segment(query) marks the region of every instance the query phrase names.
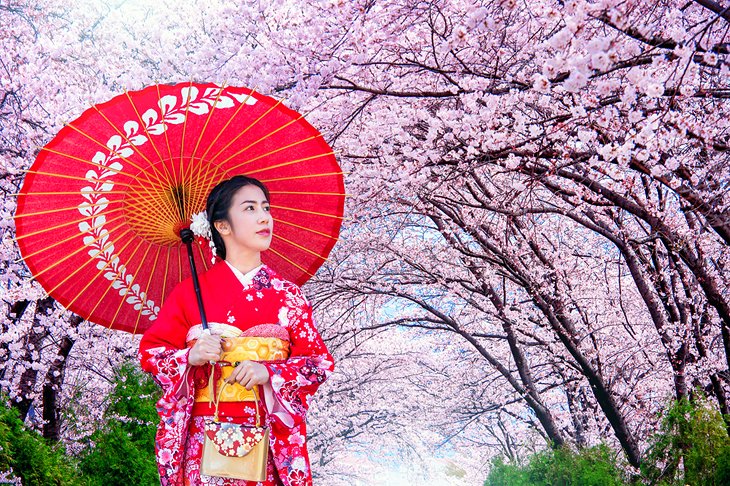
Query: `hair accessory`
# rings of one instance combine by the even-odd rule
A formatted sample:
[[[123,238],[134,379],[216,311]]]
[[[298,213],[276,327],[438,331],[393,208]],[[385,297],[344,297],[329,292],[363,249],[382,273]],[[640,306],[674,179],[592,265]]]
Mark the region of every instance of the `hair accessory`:
[[[217,254],[215,244],[212,238],[212,234],[210,225],[206,211],[202,211],[192,215],[190,229],[195,235],[207,239],[212,252],[211,261],[214,265]]]

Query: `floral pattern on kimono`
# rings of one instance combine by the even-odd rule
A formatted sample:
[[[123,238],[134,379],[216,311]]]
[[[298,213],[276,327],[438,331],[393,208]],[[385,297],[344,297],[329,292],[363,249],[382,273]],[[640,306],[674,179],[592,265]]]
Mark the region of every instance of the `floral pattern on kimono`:
[[[321,383],[325,381],[334,368],[333,360],[315,327],[311,306],[297,285],[280,278],[267,265],[262,265],[249,280],[243,280],[224,261],[217,263],[199,278],[208,320],[212,323],[224,323],[244,331],[257,326],[275,324],[286,329],[290,343],[289,359],[273,362],[261,362],[269,370],[270,382],[263,386],[267,424],[270,428],[270,452],[280,481],[287,486],[311,486],[312,478],[307,450],[305,420],[309,400]],[[163,395],[157,405],[160,421],[156,438],[156,456],[162,485],[183,485],[186,476],[185,447],[190,439],[194,390],[197,383],[206,383],[206,367],[188,367],[188,344],[185,339],[191,327],[199,325],[200,318],[191,278],[177,285],[166,301],[155,323],[145,334],[140,344],[139,357],[144,370],[150,372],[163,389]],[[240,481],[225,484],[257,484]]]

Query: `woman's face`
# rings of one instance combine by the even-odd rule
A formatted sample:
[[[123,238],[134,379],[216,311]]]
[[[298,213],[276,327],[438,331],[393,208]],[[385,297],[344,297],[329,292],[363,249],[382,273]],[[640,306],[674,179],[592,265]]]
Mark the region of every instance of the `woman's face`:
[[[225,242],[227,254],[242,250],[261,252],[269,248],[272,238],[273,221],[270,214],[269,202],[260,188],[254,185],[248,185],[239,189],[235,194],[228,212],[228,221],[219,221],[215,223]]]

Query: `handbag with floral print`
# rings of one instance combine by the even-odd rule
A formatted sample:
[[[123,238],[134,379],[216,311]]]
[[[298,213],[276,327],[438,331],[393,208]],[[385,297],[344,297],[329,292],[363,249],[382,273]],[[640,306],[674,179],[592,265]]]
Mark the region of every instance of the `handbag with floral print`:
[[[219,391],[215,406],[215,414],[212,420],[206,420],[204,444],[201,462],[201,474],[212,476],[246,480],[251,481],[264,481],[266,477],[266,466],[268,457],[269,441],[269,431],[267,427],[261,425],[259,406],[259,399],[257,388],[253,388],[255,397],[256,415],[256,425],[237,424],[219,421],[218,411],[221,393],[226,384],[225,382]]]

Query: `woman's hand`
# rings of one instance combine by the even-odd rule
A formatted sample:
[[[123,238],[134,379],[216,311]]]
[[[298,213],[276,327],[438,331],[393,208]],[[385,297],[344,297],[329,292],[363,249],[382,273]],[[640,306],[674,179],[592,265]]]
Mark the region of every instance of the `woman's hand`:
[[[241,362],[226,380],[230,383],[236,382],[244,386],[247,390],[251,390],[255,385],[262,385],[269,382],[269,373],[267,368],[263,365],[254,361],[247,361],[249,360]]]
[[[189,364],[193,366],[199,366],[213,361],[214,362],[218,361],[221,357],[222,349],[220,336],[210,334],[206,332],[201,335],[190,350],[188,360]]]

